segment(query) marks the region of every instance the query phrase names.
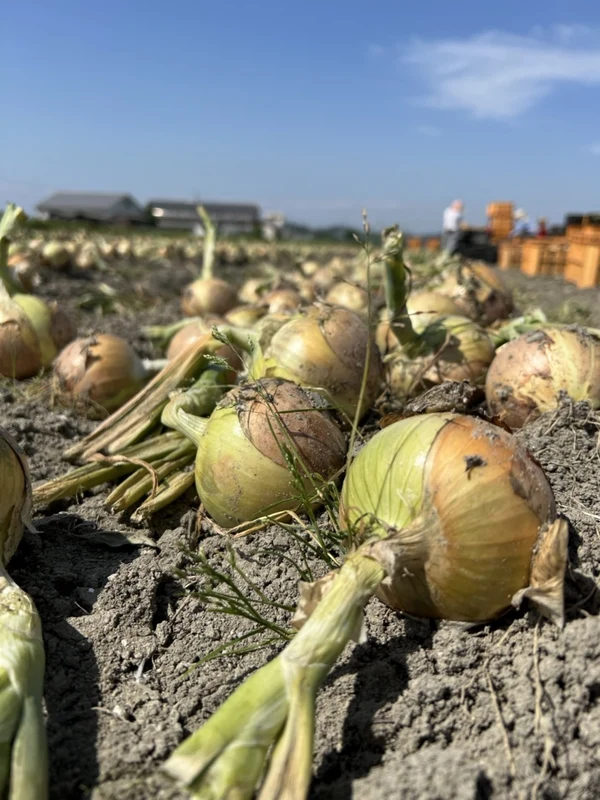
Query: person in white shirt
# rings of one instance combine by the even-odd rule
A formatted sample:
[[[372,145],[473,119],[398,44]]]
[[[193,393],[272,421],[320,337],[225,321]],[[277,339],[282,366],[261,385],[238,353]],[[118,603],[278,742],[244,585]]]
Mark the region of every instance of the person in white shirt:
[[[454,200],[445,210],[443,216],[443,224],[441,245],[443,250],[449,255],[453,255],[456,251],[458,244],[463,223],[463,211],[464,205],[461,200]]]

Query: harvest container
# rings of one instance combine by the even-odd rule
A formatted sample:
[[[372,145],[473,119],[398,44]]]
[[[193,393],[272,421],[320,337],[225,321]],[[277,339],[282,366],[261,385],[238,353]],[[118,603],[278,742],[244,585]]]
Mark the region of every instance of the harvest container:
[[[569,242],[566,265],[564,275],[565,279],[575,284],[580,288],[592,288],[600,285],[600,235],[580,234],[572,236]]]
[[[531,276],[540,275],[562,275],[565,269],[568,247],[566,237],[549,237],[537,239],[525,239],[522,246],[521,269],[523,273]]]
[[[512,239],[505,239],[499,242],[498,247],[498,264],[499,268],[504,270],[515,269],[521,269],[522,251],[524,240],[521,238],[514,238]]]

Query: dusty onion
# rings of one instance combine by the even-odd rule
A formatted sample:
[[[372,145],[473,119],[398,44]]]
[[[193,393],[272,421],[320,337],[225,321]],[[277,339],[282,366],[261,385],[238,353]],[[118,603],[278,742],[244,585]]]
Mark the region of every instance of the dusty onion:
[[[4,430],[0,429],[0,572],[0,700],[2,731],[2,746],[0,750],[0,796],[11,798],[37,798],[44,800],[48,795],[47,754],[44,715],[42,704],[45,658],[40,619],[32,599],[10,578],[6,566],[20,542],[25,526],[31,528],[30,517],[32,490],[26,458],[17,444]]]
[[[234,308],[237,302],[237,297],[235,289],[223,280],[215,278],[200,278],[187,286],[184,291],[181,302],[182,312],[188,316],[203,315],[222,315]]]
[[[364,311],[368,308],[369,302],[369,295],[367,291],[359,286],[343,281],[341,281],[334,284],[328,291],[325,299],[328,304],[344,307],[356,312]]]
[[[353,418],[359,403],[364,371],[368,360],[365,389],[360,410],[362,416],[378,396],[382,378],[381,361],[376,347],[370,336],[368,327],[360,317],[350,310],[339,307],[314,307],[307,314],[294,318],[275,332],[265,352],[265,366],[263,374],[270,377],[281,377],[320,392],[347,416]]]
[[[491,413],[498,416],[511,428],[518,429],[545,411],[558,407],[560,393],[564,393],[574,400],[587,400],[593,408],[600,408],[600,337],[579,328],[544,327],[523,335],[499,348],[489,368],[486,380],[486,399]]]
[[[228,528],[277,511],[295,509],[302,505],[300,490],[289,467],[289,460],[294,460],[296,473],[307,496],[344,465],[345,440],[337,425],[327,412],[320,409],[311,393],[290,382],[272,379],[232,389],[207,420],[195,417],[185,411],[186,397],[175,397],[163,412],[163,422],[177,429],[193,441],[197,447],[195,478],[199,496],[211,517],[221,525]]]
[[[438,316],[446,315],[463,316],[463,312],[458,304],[448,296],[437,292],[424,291],[420,292],[411,292],[408,297],[406,303],[406,308],[411,320],[414,329],[419,333],[423,332]]]
[[[97,406],[111,413],[118,408],[137,393],[143,385],[147,377],[146,371],[141,361],[129,344],[120,337],[108,334],[98,334],[94,336],[76,339],[63,349],[54,362],[54,370],[58,394],[63,401],[81,404],[89,414],[93,415]]]
[[[374,593],[393,608],[424,616],[479,622],[495,617],[527,596],[560,624],[563,616],[563,585],[567,554],[567,520],[557,519],[552,493],[543,473],[514,436],[483,421],[451,414],[431,414],[396,422],[373,437],[351,465],[342,490],[341,520],[349,526],[351,540],[365,542],[349,556],[340,570],[301,588],[301,601],[293,623],[302,629],[279,655],[247,679],[200,729],[179,746],[164,766],[168,772],[199,795],[224,797],[242,788],[248,798],[262,779],[261,797],[307,798],[310,783],[316,694],[349,639],[360,639],[364,606]],[[260,748],[246,745],[260,736]]]
[[[513,308],[512,295],[505,285],[497,269],[483,262],[476,261],[460,264],[449,272],[444,281],[436,290],[451,297],[463,310],[464,314],[485,325],[490,324],[497,320],[508,317]]]

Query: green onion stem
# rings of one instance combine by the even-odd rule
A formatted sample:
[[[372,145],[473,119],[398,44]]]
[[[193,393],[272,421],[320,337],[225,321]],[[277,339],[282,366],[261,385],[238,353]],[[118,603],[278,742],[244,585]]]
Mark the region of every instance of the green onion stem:
[[[40,618],[31,598],[17,586],[0,563],[0,796],[13,800],[44,800],[48,797],[47,750],[42,700],[45,659]]]
[[[237,689],[201,728],[181,744],[164,765],[165,771],[189,788],[195,798],[234,797],[238,800],[250,800],[264,770],[270,748],[276,745],[258,800],[302,800],[306,797],[311,776],[316,693],[333,665],[362,622],[363,608],[385,576],[383,568],[374,560],[357,552],[349,557],[305,625],[280,655],[256,672]]]
[[[199,216],[201,217],[204,228],[203,263],[201,277],[204,280],[213,278],[214,272],[215,249],[216,243],[216,229],[204,207],[201,204],[197,209]]]
[[[413,327],[406,307],[409,291],[409,283],[407,270],[404,260],[404,243],[402,233],[395,227],[383,230],[383,258],[385,269],[384,288],[387,308],[391,327],[400,344],[406,348],[413,348],[421,344],[421,339]]]

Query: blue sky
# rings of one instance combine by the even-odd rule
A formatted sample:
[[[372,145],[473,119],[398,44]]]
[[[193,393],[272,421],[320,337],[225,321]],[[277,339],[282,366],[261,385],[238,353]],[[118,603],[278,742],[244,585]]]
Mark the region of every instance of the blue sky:
[[[483,223],[487,201],[511,199],[535,216],[544,215],[559,222],[565,212],[600,209],[600,4],[595,0],[569,3],[505,0],[501,3],[386,0],[367,2],[346,1],[202,0],[105,0],[101,4],[80,0],[31,1],[7,6],[0,43],[5,119],[1,132],[0,201],[15,200],[30,209],[54,189],[129,191],[142,201],[157,196],[258,202],[264,210],[282,210],[292,220],[314,224],[347,223],[360,225],[360,209],[365,206],[375,226],[396,222],[415,233],[437,229],[443,207],[456,195],[465,199],[467,219]]]

